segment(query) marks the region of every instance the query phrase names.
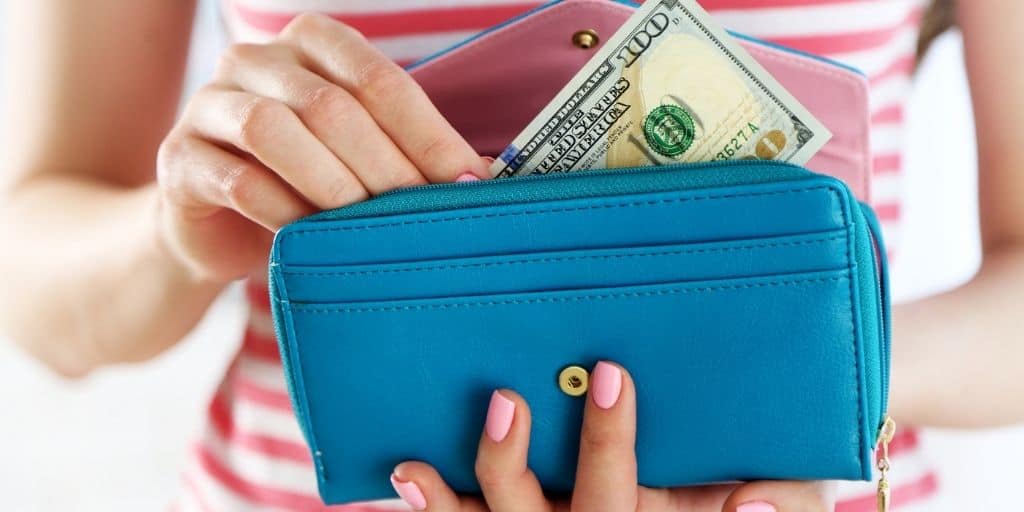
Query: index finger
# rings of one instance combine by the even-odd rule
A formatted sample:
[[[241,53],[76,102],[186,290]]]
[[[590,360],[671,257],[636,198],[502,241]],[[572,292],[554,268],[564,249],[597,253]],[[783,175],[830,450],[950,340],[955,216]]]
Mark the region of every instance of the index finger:
[[[431,182],[449,182],[468,172],[483,178],[488,177],[486,165],[465,139],[458,133],[436,108],[423,90],[408,73],[375,48],[355,29],[324,16],[304,14],[291,23],[282,33],[281,38],[299,50],[312,70],[344,88],[358,100],[382,129]]]

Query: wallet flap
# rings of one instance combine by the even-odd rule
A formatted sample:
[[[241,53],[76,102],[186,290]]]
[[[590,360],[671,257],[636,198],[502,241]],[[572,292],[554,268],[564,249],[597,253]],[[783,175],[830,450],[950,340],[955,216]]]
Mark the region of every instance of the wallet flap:
[[[456,129],[481,153],[497,155],[583,66],[601,45],[585,51],[573,45],[572,36],[578,30],[590,28],[606,38],[615,32],[636,9],[627,3],[602,0],[567,0],[547,4],[411,66],[410,72]],[[869,138],[868,84],[865,77],[851,68],[806,54],[741,36],[740,42],[766,69],[833,133],[833,137],[806,167],[842,179],[861,201],[870,201],[871,164]]]

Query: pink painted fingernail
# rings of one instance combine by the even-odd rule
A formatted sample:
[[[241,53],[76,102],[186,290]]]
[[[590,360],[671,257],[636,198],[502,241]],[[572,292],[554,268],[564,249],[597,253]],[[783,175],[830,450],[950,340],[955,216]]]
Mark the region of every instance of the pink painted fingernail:
[[[515,403],[502,395],[497,390],[492,393],[485,424],[485,430],[488,437],[495,442],[501,442],[507,435],[509,431],[513,420],[515,408]]]
[[[603,361],[596,364],[591,377],[590,390],[595,404],[602,409],[608,409],[615,405],[620,394],[622,385],[622,373],[620,369],[614,365]]]
[[[495,160],[495,158],[494,157],[486,156],[481,156],[482,160],[488,164],[492,164]]]
[[[776,512],[777,509],[772,505],[763,501],[757,501],[755,502],[750,502],[742,504],[737,507],[736,512]]]
[[[478,181],[481,179],[474,174],[470,172],[466,172],[456,178],[455,182],[461,182]]]
[[[399,480],[393,472],[389,478],[396,492],[402,500],[414,510],[419,511],[425,510],[427,505],[425,497],[419,487],[413,481],[404,482]]]

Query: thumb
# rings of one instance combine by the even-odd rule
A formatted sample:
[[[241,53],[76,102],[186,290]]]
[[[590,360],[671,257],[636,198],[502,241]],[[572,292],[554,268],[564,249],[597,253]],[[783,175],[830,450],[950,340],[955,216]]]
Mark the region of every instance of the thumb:
[[[416,461],[407,461],[398,465],[390,477],[392,485],[397,495],[414,511],[431,512],[486,512],[486,508],[478,499],[460,497],[446,484],[438,472],[428,464]]]
[[[729,497],[723,507],[723,512],[833,512],[835,505],[835,486],[833,482],[760,481],[741,485]]]

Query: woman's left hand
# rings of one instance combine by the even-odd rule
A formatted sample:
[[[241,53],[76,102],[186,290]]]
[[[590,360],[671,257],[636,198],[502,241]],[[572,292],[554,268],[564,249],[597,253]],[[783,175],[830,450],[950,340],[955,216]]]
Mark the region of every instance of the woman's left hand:
[[[656,512],[667,511],[704,512],[832,512],[835,503],[831,485],[824,482],[765,481],[742,484],[666,489],[647,488],[637,485],[637,464],[635,455],[636,397],[633,381],[625,370],[613,363],[601,362],[592,371],[585,410],[574,491],[568,501],[552,501],[545,496],[537,479],[527,465],[531,418],[529,407],[522,397],[509,390],[496,390],[492,396],[476,459],[476,473],[484,498],[458,496],[431,466],[421,462],[404,462],[396,467],[391,479],[399,495],[415,510],[434,512],[551,512],[562,511],[585,512]]]

